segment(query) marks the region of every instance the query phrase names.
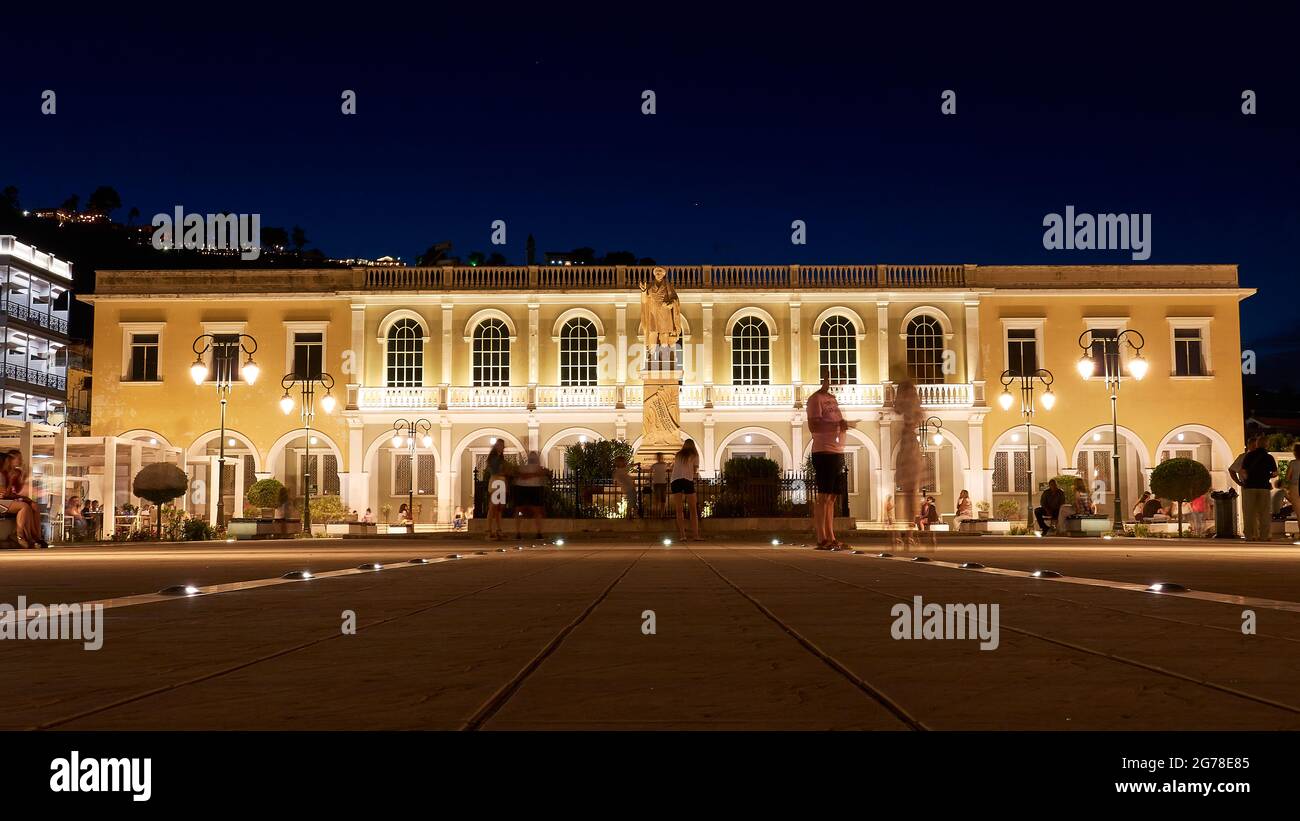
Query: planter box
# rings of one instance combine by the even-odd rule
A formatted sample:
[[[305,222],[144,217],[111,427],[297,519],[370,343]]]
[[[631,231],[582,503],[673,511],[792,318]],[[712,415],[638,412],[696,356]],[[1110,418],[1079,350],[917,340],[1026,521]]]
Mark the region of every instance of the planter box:
[[[1007,520],[983,519],[967,519],[960,522],[959,532],[964,533],[989,534],[1000,534],[1005,535],[1009,534],[1012,524]]]
[[[298,535],[301,531],[301,521],[297,519],[268,519],[234,518],[229,521],[226,534],[238,540],[253,539],[286,538]]]
[[[377,527],[374,523],[351,522],[341,522],[324,525],[325,533],[331,536],[372,536],[377,535]]]
[[[1098,536],[1112,532],[1112,525],[1110,517],[1093,515],[1094,516],[1066,517],[1063,521],[1063,527],[1061,531],[1065,536]]]

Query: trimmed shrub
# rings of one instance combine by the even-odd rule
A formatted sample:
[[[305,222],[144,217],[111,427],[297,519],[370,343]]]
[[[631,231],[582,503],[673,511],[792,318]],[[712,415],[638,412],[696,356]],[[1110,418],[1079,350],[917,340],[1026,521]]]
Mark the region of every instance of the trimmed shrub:
[[[286,504],[288,497],[287,490],[283,484],[274,478],[268,478],[256,482],[247,489],[245,498],[249,505],[260,510],[274,509]]]
[[[1179,531],[1181,535],[1183,520],[1182,504],[1205,494],[1210,490],[1212,482],[1208,471],[1203,464],[1191,459],[1183,458],[1174,458],[1162,462],[1153,469],[1150,481],[1151,491],[1155,496],[1177,502],[1179,506],[1178,515]]]

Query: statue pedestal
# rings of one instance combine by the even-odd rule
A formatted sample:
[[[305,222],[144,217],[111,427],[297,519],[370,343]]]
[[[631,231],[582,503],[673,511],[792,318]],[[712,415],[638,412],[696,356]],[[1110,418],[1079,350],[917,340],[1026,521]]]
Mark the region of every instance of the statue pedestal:
[[[653,464],[657,453],[664,454],[665,460],[671,463],[682,442],[680,434],[679,381],[681,371],[673,369],[648,369],[641,373],[644,395],[642,411],[643,427],[643,437],[634,458],[646,470]]]

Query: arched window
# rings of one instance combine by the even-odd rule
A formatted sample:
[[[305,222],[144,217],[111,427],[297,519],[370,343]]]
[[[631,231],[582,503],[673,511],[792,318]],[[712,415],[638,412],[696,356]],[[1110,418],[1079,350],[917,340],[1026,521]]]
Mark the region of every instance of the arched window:
[[[386,385],[393,387],[414,387],[423,385],[423,335],[421,326],[413,318],[402,318],[395,322],[387,334]]]
[[[821,368],[830,368],[830,384],[837,385],[858,383],[857,344],[857,331],[852,321],[843,315],[830,316],[823,322],[819,331],[819,360]]]
[[[771,382],[770,363],[770,335],[768,327],[762,319],[754,316],[745,316],[736,322],[732,336],[732,360],[733,364],[732,385],[767,385]]]
[[[928,315],[921,315],[913,318],[908,324],[906,331],[906,351],[908,372],[914,382],[922,384],[944,383],[943,362],[944,332],[937,319]]]
[[[504,322],[497,318],[489,318],[476,325],[473,334],[472,361],[472,386],[508,386],[510,382],[510,338],[509,329]]]
[[[593,386],[597,384],[596,364],[597,360],[597,329],[590,320],[582,317],[576,317],[567,321],[562,328],[560,336],[560,385],[565,386]]]

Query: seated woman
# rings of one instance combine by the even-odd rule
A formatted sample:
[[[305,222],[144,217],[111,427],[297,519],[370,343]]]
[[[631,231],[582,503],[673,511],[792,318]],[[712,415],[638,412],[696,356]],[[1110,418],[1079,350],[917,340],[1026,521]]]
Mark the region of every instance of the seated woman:
[[[34,501],[23,494],[27,487],[27,475],[22,463],[21,451],[11,450],[0,457],[0,479],[3,483],[3,489],[0,493],[0,510],[14,514],[16,518],[17,530],[16,536],[20,543],[32,548],[49,548],[48,543],[43,538],[39,512]]]
[[[960,492],[956,507],[955,520],[958,524],[964,520],[968,520],[973,518],[973,507],[967,490],[964,489]]]
[[[1074,503],[1075,515],[1091,515],[1095,512],[1091,497],[1079,483],[1076,483],[1075,490],[1075,498]]]
[[[83,516],[84,509],[81,497],[75,495],[69,497],[65,505],[64,514],[66,526],[69,530],[72,537],[78,538],[85,534],[86,522]]]

